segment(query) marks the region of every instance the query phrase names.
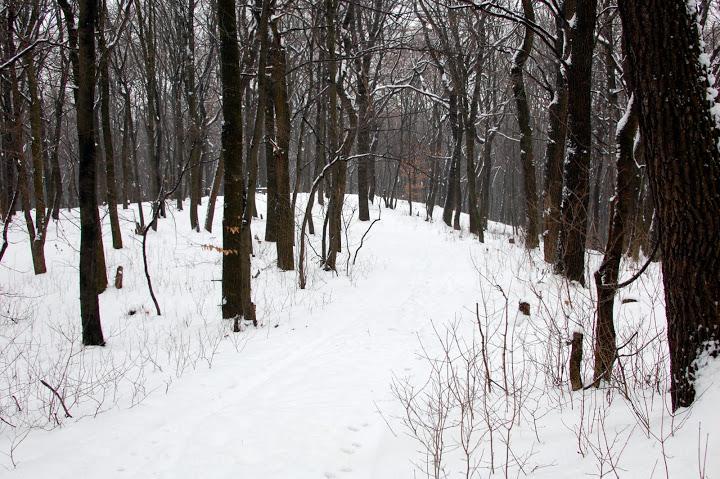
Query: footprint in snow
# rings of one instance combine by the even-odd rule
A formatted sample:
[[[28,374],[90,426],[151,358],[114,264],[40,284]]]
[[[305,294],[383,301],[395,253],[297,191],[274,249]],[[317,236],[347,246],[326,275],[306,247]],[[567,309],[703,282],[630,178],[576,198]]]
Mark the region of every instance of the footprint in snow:
[[[329,472],[325,472],[324,475],[325,478],[328,479],[335,479],[337,476],[333,473]]]
[[[359,432],[359,429],[357,427],[353,426],[348,426],[347,429],[353,432]]]
[[[355,453],[356,452],[352,449],[346,448],[341,448],[341,452],[346,453],[344,454],[351,455]]]
[[[356,442],[354,442],[353,441],[352,446],[357,449],[360,448],[361,448],[361,444]]]

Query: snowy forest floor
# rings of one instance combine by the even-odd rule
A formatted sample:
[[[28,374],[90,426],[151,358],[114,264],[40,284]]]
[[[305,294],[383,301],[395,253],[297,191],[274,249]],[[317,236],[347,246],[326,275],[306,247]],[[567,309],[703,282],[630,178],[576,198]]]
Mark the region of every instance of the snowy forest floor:
[[[263,242],[265,220],[254,221],[253,295],[261,326],[236,333],[219,317],[221,254],[207,246],[221,246],[222,197],[218,201],[213,233],[190,231],[187,211],[169,210],[169,215],[148,238],[148,264],[163,315],[156,315],[145,283],[140,238],[134,234],[135,209],[120,210],[125,248],[112,250],[108,217],[104,217],[104,239],[110,284],[117,266],[124,266],[124,289],[109,288],[100,297],[106,348],[81,347],[77,273],[79,238],[78,210],[62,211],[62,219],[50,226],[46,248],[48,274],[34,276],[23,222],[18,218],[10,229],[10,246],[0,270],[0,477],[211,478],[316,478],[509,477],[567,477],[708,478],[720,476],[720,443],[717,436],[720,368],[717,361],[706,368],[697,385],[701,395],[694,408],[670,415],[662,286],[658,264],[620,294],[615,308],[620,360],[613,383],[571,394],[567,378],[568,340],[575,330],[585,330],[584,378],[591,380],[594,289],[568,284],[552,274],[537,250],[528,255],[520,241],[510,243],[511,229],[494,223],[485,243],[436,221],[424,222],[424,208],[416,204],[421,216],[409,216],[406,201],[395,210],[381,209],[381,219],[367,235],[354,265],[352,260],[370,223],[357,222],[356,198],[349,195],[344,214],[347,230],[338,275],[320,270],[314,251],[320,252],[319,234],[310,239],[307,290],[297,289],[297,272],[281,272],[274,266],[275,244]],[[58,391],[73,418],[66,418],[62,406],[43,380]],[[622,271],[626,277],[642,265],[627,260]],[[517,310],[521,300],[530,304],[530,317]],[[589,254],[591,272],[598,266],[600,255]],[[315,208],[315,226],[322,227],[322,209]],[[258,208],[264,217],[265,198],[260,195]]]

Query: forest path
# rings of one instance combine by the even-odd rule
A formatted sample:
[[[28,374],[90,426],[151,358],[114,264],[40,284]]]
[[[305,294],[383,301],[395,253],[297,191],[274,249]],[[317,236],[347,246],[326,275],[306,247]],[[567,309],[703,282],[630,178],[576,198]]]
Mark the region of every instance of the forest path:
[[[425,223],[421,218],[404,216],[406,207],[383,212],[382,220],[368,234],[351,278],[313,270],[309,291],[294,294],[315,296],[314,306],[301,302],[264,318],[265,327],[243,333],[248,338],[239,353],[223,341],[211,369],[199,368],[174,382],[167,392],[156,391],[135,408],[114,410],[47,433],[32,433],[30,447],[23,446],[23,460],[16,472],[18,477],[38,477],[51,471],[55,478],[93,477],[160,477],[164,478],[225,477],[261,478],[410,477],[416,446],[404,433],[397,418],[402,412],[389,390],[393,375],[403,377],[426,364],[418,355],[419,339],[433,335],[433,323],[448,322],[468,313],[476,301],[479,278],[472,260],[484,247],[437,224]],[[353,254],[369,223],[355,223],[351,231],[351,250]],[[296,273],[268,272],[281,278],[279,283],[293,283]],[[286,293],[267,290],[255,292],[257,300]],[[347,251],[340,255],[344,271]]]

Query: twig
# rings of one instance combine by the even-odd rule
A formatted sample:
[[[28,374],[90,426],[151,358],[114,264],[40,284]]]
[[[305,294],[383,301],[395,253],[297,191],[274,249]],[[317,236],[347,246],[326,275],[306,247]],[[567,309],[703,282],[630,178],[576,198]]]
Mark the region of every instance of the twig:
[[[1,421],[9,426],[13,428],[17,427],[16,426],[6,420],[1,416],[0,417],[0,421]]]
[[[381,219],[380,215],[381,213],[381,209],[379,205],[378,206],[379,216],[370,225],[366,231],[362,236],[360,244],[354,254],[352,263],[354,267],[356,260],[357,256],[364,243],[364,240],[367,235],[370,231],[374,224],[380,221]]]
[[[71,418],[73,417],[66,406],[63,399],[58,392],[58,391],[51,386],[44,380],[41,379],[40,382],[54,393],[54,394],[60,402],[64,410],[66,418]]]

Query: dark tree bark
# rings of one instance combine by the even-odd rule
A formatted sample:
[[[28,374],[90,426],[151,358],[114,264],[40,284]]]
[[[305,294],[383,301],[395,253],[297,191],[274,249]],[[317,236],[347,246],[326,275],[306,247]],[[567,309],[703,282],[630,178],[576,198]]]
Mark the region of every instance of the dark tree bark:
[[[267,179],[267,199],[266,218],[265,241],[270,242],[276,242],[278,233],[277,217],[278,203],[276,162],[273,145],[275,134],[275,113],[273,97],[273,93],[276,87],[271,77],[265,73],[260,73],[266,75],[266,79],[262,82],[266,89],[265,93],[267,100],[264,105],[265,109],[264,116],[265,146],[265,159]]]
[[[358,160],[357,176],[358,190],[358,219],[361,221],[370,221],[369,206],[369,168],[368,168],[370,149],[370,101],[367,89],[367,84],[369,73],[363,70],[363,74],[358,73],[357,83],[358,115],[358,120],[359,124],[357,136],[357,150],[359,155],[363,155]],[[365,67],[365,62],[362,62],[362,66]],[[369,60],[367,64],[369,68]]]
[[[563,176],[563,194],[561,206],[561,222],[558,240],[558,252],[555,264],[555,272],[562,274],[569,279],[584,284],[585,246],[587,231],[587,217],[589,170],[591,151],[592,127],[591,121],[592,95],[592,66],[596,18],[597,0],[589,0],[578,3],[569,42],[570,58],[567,70],[569,95],[568,104],[568,134]]]
[[[270,51],[272,68],[274,109],[276,118],[274,154],[276,181],[276,245],[278,266],[281,270],[288,271],[294,269],[294,213],[291,207],[290,194],[289,159],[291,124],[286,78],[287,64],[286,50],[282,45],[277,23],[273,21],[272,25],[273,37],[273,45]]]
[[[10,220],[14,214],[18,185],[16,169],[14,130],[14,122],[12,98],[11,91],[12,87],[9,75],[3,74],[0,78],[0,87],[2,107],[2,129],[0,136],[2,151],[2,170],[4,190],[0,204],[2,217]],[[6,57],[9,34],[7,30],[8,23],[3,14],[0,18],[0,37],[1,47]]]
[[[633,75],[640,112],[640,129],[645,143],[648,178],[656,209],[660,232],[658,236],[663,256],[662,268],[665,294],[671,369],[671,395],[673,409],[689,406],[695,398],[694,381],[699,365],[694,361],[707,350],[716,356],[720,345],[720,208],[720,132],[715,114],[710,109],[716,104],[708,99],[708,69],[701,61],[701,48],[696,16],[689,2],[682,0],[621,0],[619,7],[630,62],[635,66]]]
[[[32,161],[35,214],[35,234],[31,241],[31,246],[34,269],[35,274],[44,274],[47,270],[44,251],[48,218],[46,214],[45,181],[43,153],[44,134],[42,124],[41,102],[37,75],[32,53],[28,58],[26,69],[27,82],[30,99],[31,153]]]
[[[21,108],[23,101],[21,95],[18,75],[14,63],[8,66],[7,73],[9,92],[5,92],[7,102],[5,106],[5,114],[7,133],[8,161],[16,168],[17,186],[29,239],[34,270],[35,274],[42,274],[46,272],[44,253],[44,233],[43,224],[45,220],[45,209],[42,169],[42,151],[40,138],[33,138],[31,142],[31,153],[34,165],[39,162],[40,174],[33,177],[35,188],[39,190],[35,200],[37,208],[35,221],[31,215],[32,201],[27,161],[23,152],[23,122]],[[13,57],[17,51],[14,41],[16,36],[15,27],[16,15],[15,6],[11,4],[7,6],[4,20],[6,23],[3,28],[6,57]],[[39,100],[31,98],[31,133],[33,137],[40,135]],[[31,94],[37,95],[37,84],[30,86]],[[8,204],[12,209],[12,200]]]
[[[431,164],[431,169],[426,200],[426,221],[431,221],[433,218],[433,212],[437,199],[437,193],[439,188],[440,172],[439,164],[443,140],[441,120],[439,105],[435,102],[433,106],[432,124],[435,130],[435,136],[431,150],[430,160]]]
[[[190,170],[190,211],[189,211],[191,227],[194,231],[200,232],[198,209],[201,197],[202,169],[200,163],[202,148],[201,122],[198,111],[195,66],[195,28],[194,24],[196,0],[188,0],[185,34],[186,52],[184,59],[184,76],[186,99],[190,124],[189,132],[190,150],[189,166]]]
[[[100,75],[100,95],[103,148],[105,155],[106,179],[106,198],[110,220],[113,249],[121,249],[123,246],[117,209],[117,188],[116,183],[114,151],[112,136],[110,114],[110,75],[109,71],[110,53],[106,45],[104,29],[107,22],[107,8],[103,0],[99,23],[98,44],[100,55],[99,63]]]
[[[336,37],[336,19],[339,4],[338,0],[325,0],[325,46],[329,59],[327,63],[328,115],[327,125],[328,147],[334,162],[340,140],[340,119],[338,113],[338,93],[337,76],[338,62],[335,49]],[[342,239],[341,235],[342,221],[342,212],[344,201],[346,183],[347,165],[345,161],[337,161],[333,166],[331,170],[332,175],[331,182],[330,201],[328,206],[329,240],[329,247],[325,265],[326,270],[335,270],[337,254],[341,252]]]
[[[222,295],[222,312],[223,318],[234,320],[234,331],[240,331],[240,322],[243,318],[256,324],[255,308],[250,298],[250,224],[244,221],[245,205],[245,183],[243,171],[242,106],[242,92],[245,84],[241,81],[240,54],[238,44],[237,23],[235,7],[235,0],[218,0],[217,5],[218,33],[220,48],[220,66],[222,89],[222,103],[223,123],[221,136],[222,146],[222,159],[225,164],[223,232]]]
[[[566,73],[560,60],[566,58],[565,43],[565,22],[574,15],[575,7],[575,0],[565,0],[562,4],[561,16],[555,17],[556,31],[555,49],[560,58],[557,63],[554,75],[555,83],[553,98],[548,108],[548,139],[546,147],[545,158],[543,201],[544,238],[543,249],[545,261],[552,264],[556,261],[558,236],[561,222],[560,210],[562,198],[563,174],[563,163],[567,130],[567,119],[568,97]]]
[[[73,76],[76,85],[80,84],[81,73],[79,47],[79,21],[76,28],[73,10],[67,0],[57,0],[65,18],[68,34],[70,49],[69,55],[71,63]],[[97,259],[95,263],[97,270],[95,277],[97,294],[101,293],[106,289],[108,284],[100,218],[97,208],[97,191],[93,195],[93,203],[95,207],[95,211],[92,217],[95,221],[95,244],[97,249],[95,255]],[[97,163],[98,159],[95,146],[97,142],[96,137],[94,99],[89,101],[93,117],[86,120],[91,128],[93,147],[92,156],[93,188],[97,189]],[[96,29],[98,6],[98,0],[91,0],[92,16],[92,30],[94,36]],[[81,194],[83,169],[81,160],[78,173],[79,178],[77,188],[78,204],[82,205]],[[76,105],[80,105],[79,94],[79,88],[74,88],[73,92]],[[96,68],[92,65],[92,75],[87,75],[86,78],[93,78],[92,82],[94,83]],[[95,41],[93,37],[92,48],[92,57],[95,61]],[[93,84],[92,92],[94,96],[95,88]],[[81,230],[82,228],[82,210],[81,212]],[[78,121],[78,130],[81,125]],[[83,148],[79,148],[81,153]]]
[[[525,198],[525,211],[526,215],[525,228],[525,247],[529,249],[537,248],[539,244],[537,222],[538,215],[537,208],[537,191],[535,165],[532,138],[532,129],[530,125],[530,110],[524,80],[524,67],[532,51],[534,38],[533,29],[526,26],[521,48],[517,51],[513,59],[513,64],[510,75],[513,93],[516,105],[516,113],[521,136],[520,143],[520,155],[523,172],[523,183]],[[531,0],[522,0],[525,21],[535,23],[535,15]]]
[[[616,143],[618,147],[616,184],[615,193],[610,205],[610,216],[611,220],[603,263],[594,275],[598,296],[597,316],[595,330],[594,365],[594,384],[598,385],[601,380],[610,381],[616,354],[616,334],[614,322],[614,299],[616,294],[620,263],[622,258],[627,227],[629,206],[636,198],[639,182],[634,170],[633,146],[638,124],[638,107],[632,95],[617,133]],[[625,69],[627,74],[632,66],[626,64]]]
[[[140,0],[135,0],[135,11],[137,16],[139,40],[144,64],[145,88],[147,100],[146,130],[148,141],[148,157],[152,168],[151,193],[153,199],[160,197],[160,193],[163,186],[162,163],[162,125],[160,117],[161,112],[157,73],[156,43],[157,39],[156,30],[156,13],[155,6],[146,4],[143,8],[140,4]],[[165,217],[165,209],[164,200],[152,206],[160,209],[159,215],[153,215],[156,219],[152,222],[153,229],[157,229],[157,218]]]
[[[444,204],[443,219],[446,225],[459,229],[459,224],[453,221],[453,211],[460,209],[460,168],[462,149],[462,129],[460,123],[458,108],[458,99],[456,94],[451,93],[449,104],[449,119],[452,135],[453,149],[447,181],[446,195]]]
[[[132,124],[130,106],[123,99],[122,132],[121,152],[120,153],[122,169],[122,186],[120,190],[120,200],[124,209],[128,208],[130,203],[131,193],[130,187],[133,182],[132,177],[132,172],[130,164],[130,152],[131,136],[130,132],[132,128]]]
[[[62,177],[60,169],[59,154],[64,114],[64,109],[66,94],[66,88],[69,75],[69,61],[64,51],[61,52],[60,79],[57,94],[54,105],[54,125],[52,143],[50,155],[51,175],[51,185],[49,198],[54,202],[49,206],[52,208],[51,215],[52,219],[59,220],[59,213],[62,201],[63,191]],[[64,31],[62,19],[58,10],[57,15],[57,25],[60,43],[64,41]]]
[[[258,156],[264,125],[265,104],[268,100],[267,76],[263,74],[257,77],[258,92],[255,113],[255,117],[252,136],[247,161],[248,179],[247,190],[247,204],[245,220],[250,223],[253,217],[257,217],[256,198],[256,192],[259,171]],[[257,34],[260,39],[260,44],[257,70],[262,73],[266,70],[269,45],[268,26],[273,0],[255,0],[261,12],[258,21],[259,25]]]
[[[79,145],[79,192],[81,231],[80,254],[80,305],[84,345],[104,345],[104,339],[101,325],[98,298],[98,254],[99,218],[96,195],[96,158],[94,113],[93,108],[95,93],[95,36],[98,7],[98,0],[80,0],[78,28],[77,125]]]

